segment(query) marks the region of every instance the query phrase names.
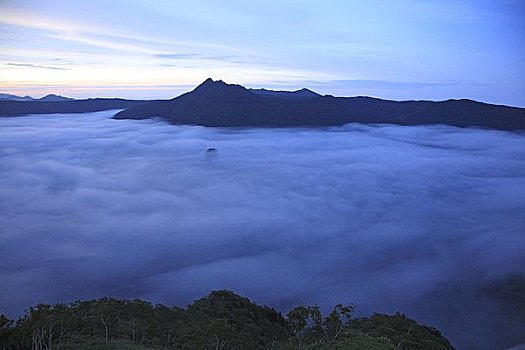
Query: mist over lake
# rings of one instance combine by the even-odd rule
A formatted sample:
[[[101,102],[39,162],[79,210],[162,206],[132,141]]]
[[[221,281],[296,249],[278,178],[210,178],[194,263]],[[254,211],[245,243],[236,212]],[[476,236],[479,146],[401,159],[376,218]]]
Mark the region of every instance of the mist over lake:
[[[66,302],[97,297],[140,298],[182,307],[214,289],[228,289],[284,312],[297,305],[318,303],[325,309],[337,303],[356,303],[358,315],[399,312],[437,328],[459,349],[500,349],[525,342],[525,133],[440,126],[349,125],[318,129],[279,129],[213,128],[171,125],[159,120],[111,120],[116,110],[97,113],[0,118],[0,286],[0,312],[16,318],[26,308],[38,302]]]

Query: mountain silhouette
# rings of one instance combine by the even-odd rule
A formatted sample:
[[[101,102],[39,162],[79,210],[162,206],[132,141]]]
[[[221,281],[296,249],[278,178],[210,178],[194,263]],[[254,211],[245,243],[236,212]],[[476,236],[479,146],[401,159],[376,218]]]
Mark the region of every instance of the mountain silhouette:
[[[25,96],[21,96],[3,93],[0,93],[0,101],[4,101],[8,100],[9,101],[30,101],[34,100],[31,96],[27,95]]]
[[[0,101],[39,101],[43,102],[60,101],[71,101],[75,99],[71,98],[70,98],[54,94],[49,94],[41,98],[37,99],[34,98],[28,95],[24,96],[19,96],[10,94],[0,93]]]
[[[368,97],[344,97],[322,96],[306,89],[290,92],[274,91],[262,89],[251,90],[235,84],[227,84],[221,80],[215,81],[209,78],[192,91],[170,100],[149,102],[131,107],[116,114],[114,119],[143,119],[153,117],[163,118],[174,124],[188,124],[217,127],[244,126],[288,127],[301,126],[338,126],[353,122],[366,123],[383,123],[403,125],[442,124],[462,127],[475,126],[506,130],[525,130],[525,109],[521,108],[488,104],[464,99],[435,102],[429,101],[391,101]]]
[[[141,100],[132,100],[108,98],[97,98],[93,99],[77,100],[55,95],[47,95],[41,99],[21,100],[5,100],[0,99],[0,117],[22,116],[32,114],[76,113],[81,113],[94,112],[113,109],[123,109],[148,102]]]
[[[47,102],[56,101],[54,102],[61,101],[71,101],[75,99],[71,98],[70,98],[54,94],[49,94],[37,100],[40,101]]]

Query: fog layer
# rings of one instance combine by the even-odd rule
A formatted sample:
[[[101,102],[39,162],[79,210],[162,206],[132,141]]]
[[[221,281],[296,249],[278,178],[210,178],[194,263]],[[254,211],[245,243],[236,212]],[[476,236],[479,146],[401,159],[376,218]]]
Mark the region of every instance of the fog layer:
[[[337,303],[356,303],[358,315],[400,312],[438,328],[460,349],[500,349],[525,341],[525,282],[525,134],[436,126],[407,127],[350,125],[326,129],[221,129],[170,125],[160,121],[109,120],[114,111],[78,115],[50,115],[0,119],[0,311],[14,318],[36,302],[64,302],[97,297],[142,298],[181,307],[217,288],[226,288],[285,312],[296,305],[319,303],[325,310]]]

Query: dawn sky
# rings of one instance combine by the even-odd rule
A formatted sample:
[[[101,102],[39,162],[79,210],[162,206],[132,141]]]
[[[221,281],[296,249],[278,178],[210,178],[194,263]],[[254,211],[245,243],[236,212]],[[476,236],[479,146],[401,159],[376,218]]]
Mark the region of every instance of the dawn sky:
[[[247,86],[291,90],[307,87],[321,93],[343,96],[366,95],[395,100],[469,98],[485,102],[525,106],[525,0],[432,1],[402,0],[380,1],[266,1],[228,0],[224,1],[112,0],[69,1],[47,0],[2,0],[0,4],[0,92],[40,97],[51,92],[73,97],[170,98],[189,90],[208,77]]]

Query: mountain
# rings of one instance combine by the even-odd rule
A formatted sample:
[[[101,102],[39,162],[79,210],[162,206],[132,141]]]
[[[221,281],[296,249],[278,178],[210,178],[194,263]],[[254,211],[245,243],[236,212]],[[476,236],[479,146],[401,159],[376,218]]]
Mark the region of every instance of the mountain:
[[[4,100],[13,101],[36,101],[47,102],[56,101],[54,102],[61,101],[70,101],[74,100],[73,98],[69,98],[62,96],[53,94],[49,94],[39,99],[36,99],[28,95],[22,97],[20,96],[10,94],[0,93],[0,101],[6,101]]]
[[[0,101],[8,100],[11,101],[30,101],[35,100],[30,96],[23,96],[23,97],[15,95],[10,94],[0,93]]]
[[[62,96],[53,94],[49,94],[39,99],[38,100],[38,101],[47,102],[53,102],[66,101],[70,101],[74,100],[73,98],[69,98]]]
[[[250,90],[238,85],[207,79],[192,91],[170,100],[149,102],[131,107],[116,114],[114,119],[143,119],[153,117],[163,118],[174,124],[188,124],[217,127],[244,126],[290,127],[297,126],[337,126],[353,122],[366,123],[383,123],[403,125],[444,124],[462,127],[477,126],[505,130],[525,130],[525,109],[484,103],[464,99],[435,102],[429,101],[391,101],[368,97],[344,97],[322,96],[306,89],[288,93],[261,89],[257,90]]]
[[[83,113],[114,109],[123,109],[142,104],[149,101],[137,100],[131,100],[107,98],[101,98],[81,100],[75,100],[55,95],[49,95],[39,100],[0,100],[0,117],[19,116],[33,114],[73,113]]]

